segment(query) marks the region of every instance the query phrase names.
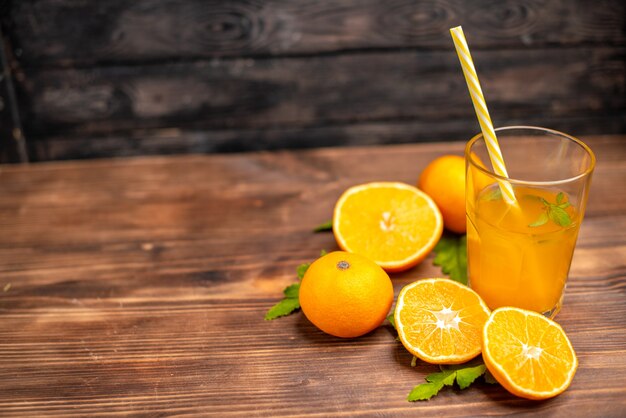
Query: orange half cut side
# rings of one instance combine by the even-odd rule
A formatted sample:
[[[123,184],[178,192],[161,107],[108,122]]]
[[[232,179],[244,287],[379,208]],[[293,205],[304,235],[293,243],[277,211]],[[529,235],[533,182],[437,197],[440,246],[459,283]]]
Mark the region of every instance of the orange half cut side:
[[[427,362],[437,364],[458,364],[468,361],[481,353],[482,329],[491,311],[477,294],[467,286],[448,279],[437,278],[435,279],[421,279],[404,287],[398,297],[394,317],[399,337],[405,348],[415,356]]]
[[[384,269],[391,272],[406,270],[421,262],[432,250],[440,238],[443,230],[443,220],[440,212],[433,200],[423,192],[413,186],[397,182],[376,182],[351,187],[342,194],[335,206],[333,221],[333,232],[339,246],[345,251],[362,255],[374,261]]]
[[[511,307],[503,307],[493,311],[483,330],[483,356],[486,366],[499,383],[514,395],[530,399],[545,399],[553,397],[565,391],[572,381],[578,366],[578,361],[573,348],[563,329],[555,322],[538,313]]]

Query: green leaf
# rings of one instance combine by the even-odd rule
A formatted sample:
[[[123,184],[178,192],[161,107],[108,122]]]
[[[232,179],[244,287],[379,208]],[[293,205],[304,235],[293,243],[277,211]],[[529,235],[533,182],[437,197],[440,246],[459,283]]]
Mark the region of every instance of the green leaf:
[[[392,325],[394,329],[397,329],[396,326],[395,322],[394,313],[390,313],[386,318],[388,322]]]
[[[556,204],[559,205],[563,203],[564,195],[564,193],[563,192],[559,192],[557,195],[556,200]]]
[[[483,364],[472,367],[469,367],[457,370],[456,375],[456,381],[460,389],[465,389],[469,386],[479,377],[485,373],[486,368],[487,367]]]
[[[332,220],[331,220],[321,224],[316,227],[315,227],[313,231],[316,232],[332,231]]]
[[[548,215],[553,222],[560,226],[565,227],[571,225],[572,221],[568,213],[563,209],[555,205],[551,205],[548,211]]]
[[[442,369],[442,372],[433,373],[427,376],[426,379],[428,382],[435,383],[440,382],[444,385],[448,386],[452,386],[455,380],[457,370],[451,369]]]
[[[467,244],[465,235],[460,235],[444,234],[434,249],[436,255],[433,264],[442,268],[442,272],[448,275],[451,279],[467,285]]]
[[[320,252],[320,257],[322,257],[328,254],[326,250],[324,249],[323,248]]]
[[[543,225],[547,223],[548,219],[548,217],[547,213],[543,212],[542,212],[538,218],[538,219],[528,225],[530,227],[538,227]]]
[[[488,193],[483,197],[484,200],[491,201],[498,200],[502,199],[502,192],[500,188],[501,187],[495,187]]]
[[[428,383],[419,385],[413,388],[408,397],[408,401],[425,400],[429,399],[434,396],[445,386],[451,386],[456,382],[460,389],[465,389],[471,385],[477,378],[488,373],[485,365],[480,357],[463,364],[453,365],[440,365],[441,372],[433,373],[425,377]],[[489,377],[485,376],[485,380],[490,378],[495,381],[490,374]]]
[[[484,374],[483,377],[486,383],[491,384],[498,384],[498,382],[493,376],[489,370],[487,369]]]
[[[299,300],[298,298],[285,298],[279,302],[269,309],[265,316],[265,320],[271,320],[275,319],[279,317],[288,315],[300,307]]]
[[[310,263],[302,263],[304,264],[300,264],[297,268],[297,275],[299,279],[302,279],[310,265]]]
[[[443,383],[425,383],[414,387],[408,395],[407,400],[412,402],[415,401],[420,401],[427,400],[431,398],[437,394],[441,389],[443,387]]]
[[[299,293],[300,283],[295,283],[285,288],[283,292],[286,298],[297,298],[299,297]]]
[[[528,225],[534,227],[543,225],[549,220],[562,227],[566,227],[572,225],[572,220],[569,214],[565,209],[571,205],[571,203],[566,201],[566,194],[562,192],[559,192],[556,197],[556,204],[551,203],[542,197],[531,195],[525,195],[532,198],[538,199],[542,202],[548,213],[542,213],[537,220]]]
[[[296,282],[288,286],[283,290],[284,298],[279,302],[269,309],[265,316],[265,320],[272,320],[279,317],[288,315],[300,307],[299,296],[300,283]],[[298,279],[302,280],[311,263],[303,263],[298,266],[296,270]],[[322,248],[320,256],[326,255],[326,251]]]
[[[427,400],[433,397],[445,386],[451,386],[454,384],[456,372],[455,370],[443,370],[440,372],[432,373],[426,377],[427,383],[421,384],[413,388],[408,397],[409,401]]]

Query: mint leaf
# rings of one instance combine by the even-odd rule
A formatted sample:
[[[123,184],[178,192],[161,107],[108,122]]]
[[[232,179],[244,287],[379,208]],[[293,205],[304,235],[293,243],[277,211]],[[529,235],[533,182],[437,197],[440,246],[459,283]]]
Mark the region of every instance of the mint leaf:
[[[412,401],[427,400],[435,396],[444,386],[452,386],[455,380],[456,372],[455,370],[443,370],[440,372],[434,373],[427,376],[426,379],[428,383],[421,384],[413,388],[409,394],[407,400]]]
[[[456,373],[458,371],[451,369],[442,369],[442,371],[428,375],[426,378],[427,381],[433,383],[441,382],[443,385],[450,386],[454,384]]]
[[[551,205],[548,210],[548,215],[553,222],[560,226],[565,227],[571,225],[572,221],[568,213],[564,209],[554,205]]]
[[[269,309],[264,318],[266,320],[271,320],[275,319],[279,317],[288,315],[295,310],[300,308],[299,299],[299,293],[300,283],[294,283],[283,290],[285,297],[279,302]]]
[[[386,318],[388,322],[392,325],[394,329],[397,329],[396,326],[395,322],[394,313],[390,313]]]
[[[271,320],[275,319],[279,317],[288,315],[300,307],[299,300],[298,298],[293,298],[289,297],[282,300],[269,309],[264,318],[266,320]]]
[[[456,375],[456,381],[460,389],[465,389],[471,385],[477,378],[484,374],[486,370],[486,366],[483,364],[477,366],[465,368],[457,370]]]
[[[538,227],[543,225],[547,223],[548,219],[549,219],[547,214],[544,212],[542,212],[538,218],[537,220],[536,220],[527,226],[532,227]]]
[[[467,283],[467,250],[466,235],[460,235],[444,234],[434,249],[436,255],[433,264],[442,268],[442,272],[448,275],[451,279],[466,285]]]
[[[310,263],[303,263],[298,266],[296,272],[297,270],[297,277],[300,279],[302,279],[310,265]]]
[[[491,384],[498,384],[498,381],[496,380],[488,369],[486,369],[484,374],[483,377],[486,383]]]
[[[416,386],[409,394],[408,401],[428,400],[437,394],[445,386],[451,386],[456,382],[460,389],[465,389],[471,385],[480,375],[485,375],[485,380],[489,383],[497,383],[490,374],[487,377],[488,370],[480,357],[463,364],[453,365],[440,365],[441,372],[431,374],[426,377],[427,383]]]
[[[564,193],[563,192],[559,192],[557,195],[556,200],[556,204],[559,205],[563,203],[564,195]]]
[[[300,283],[295,283],[283,289],[283,292],[286,298],[297,298],[299,297],[299,293]]]
[[[300,308],[299,295],[300,283],[298,282],[288,286],[283,290],[284,298],[279,302],[269,309],[265,316],[265,320],[272,320],[282,316],[285,316]],[[299,281],[303,278],[311,263],[303,263],[298,266],[296,270]],[[326,251],[322,249],[320,256],[326,255]]]
[[[551,203],[542,197],[531,195],[525,195],[528,197],[540,200],[545,208],[545,212],[541,213],[538,219],[527,226],[531,227],[535,227],[543,225],[549,220],[562,227],[566,227],[572,225],[572,220],[569,214],[565,209],[571,205],[571,203],[565,200],[566,196],[563,192],[559,192],[556,197],[556,204]]]
[[[443,387],[443,383],[425,383],[414,387],[408,395],[407,400],[412,402],[419,401],[428,400],[437,394]]]
[[[316,232],[332,231],[332,220],[331,220],[321,224],[316,227],[315,227],[313,231]]]
[[[483,199],[489,201],[499,200],[502,199],[502,192],[500,188],[501,187],[494,187],[490,192],[485,195],[484,195]]]

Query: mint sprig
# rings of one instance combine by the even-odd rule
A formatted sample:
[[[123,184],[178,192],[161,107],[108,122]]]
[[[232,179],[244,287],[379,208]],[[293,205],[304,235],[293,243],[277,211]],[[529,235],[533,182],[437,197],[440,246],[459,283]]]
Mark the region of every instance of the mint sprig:
[[[313,232],[319,232],[332,231],[332,220],[327,221],[319,225],[314,228]]]
[[[408,401],[413,401],[428,400],[434,396],[445,386],[452,386],[454,383],[456,375],[456,371],[448,370],[442,370],[441,372],[433,373],[427,376],[425,380],[429,383],[424,383],[414,387],[409,394],[407,398]]]
[[[441,267],[443,273],[449,275],[450,279],[454,280],[467,286],[467,246],[466,235],[462,235],[444,234],[434,249],[436,255],[433,264]]]
[[[542,212],[536,220],[528,225],[530,227],[538,227],[544,225],[550,220],[560,227],[567,227],[572,224],[572,220],[569,214],[565,209],[572,205],[570,202],[565,200],[566,196],[563,192],[559,192],[556,197],[556,203],[552,203],[541,197],[532,195],[527,196],[540,200],[544,207]]]
[[[486,382],[489,379],[488,383],[496,382],[490,374],[487,378],[488,370],[480,358],[463,364],[457,365],[440,365],[440,372],[430,374],[424,379],[428,382],[415,386],[408,395],[408,401],[418,401],[427,400],[438,394],[441,389],[445,386],[453,386],[455,382],[461,390],[465,389],[475,382],[478,377],[483,376]]]
[[[269,309],[264,318],[266,320],[272,320],[282,316],[288,315],[300,308],[299,297],[300,282],[297,282],[286,287],[283,291],[284,296],[283,299]],[[298,266],[296,270],[298,280],[301,280],[304,276],[311,263],[303,263]],[[321,250],[320,257],[321,257],[327,254],[326,250]]]

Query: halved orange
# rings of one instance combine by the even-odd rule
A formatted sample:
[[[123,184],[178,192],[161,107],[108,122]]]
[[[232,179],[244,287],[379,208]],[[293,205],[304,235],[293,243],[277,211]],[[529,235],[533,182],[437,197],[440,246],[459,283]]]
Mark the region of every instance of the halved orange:
[[[414,266],[424,259],[434,247],[440,238],[443,230],[443,220],[440,212],[433,200],[427,195],[415,187],[400,182],[374,182],[351,187],[342,194],[335,206],[333,221],[333,232],[338,245],[345,251],[362,255],[374,261],[384,269],[391,272],[402,271]]]
[[[572,381],[578,365],[578,361],[572,346],[563,329],[555,322],[535,312],[511,307],[503,307],[494,310],[485,325],[483,332],[483,358],[488,369],[498,382],[514,395],[530,399],[545,399],[553,397],[565,391]]]
[[[415,356],[429,363],[442,364],[457,364],[465,362],[480,354],[483,327],[490,313],[489,309],[479,296],[468,287],[452,280],[440,278],[422,279],[403,287],[398,297],[394,314],[395,322],[399,337],[405,348]]]

